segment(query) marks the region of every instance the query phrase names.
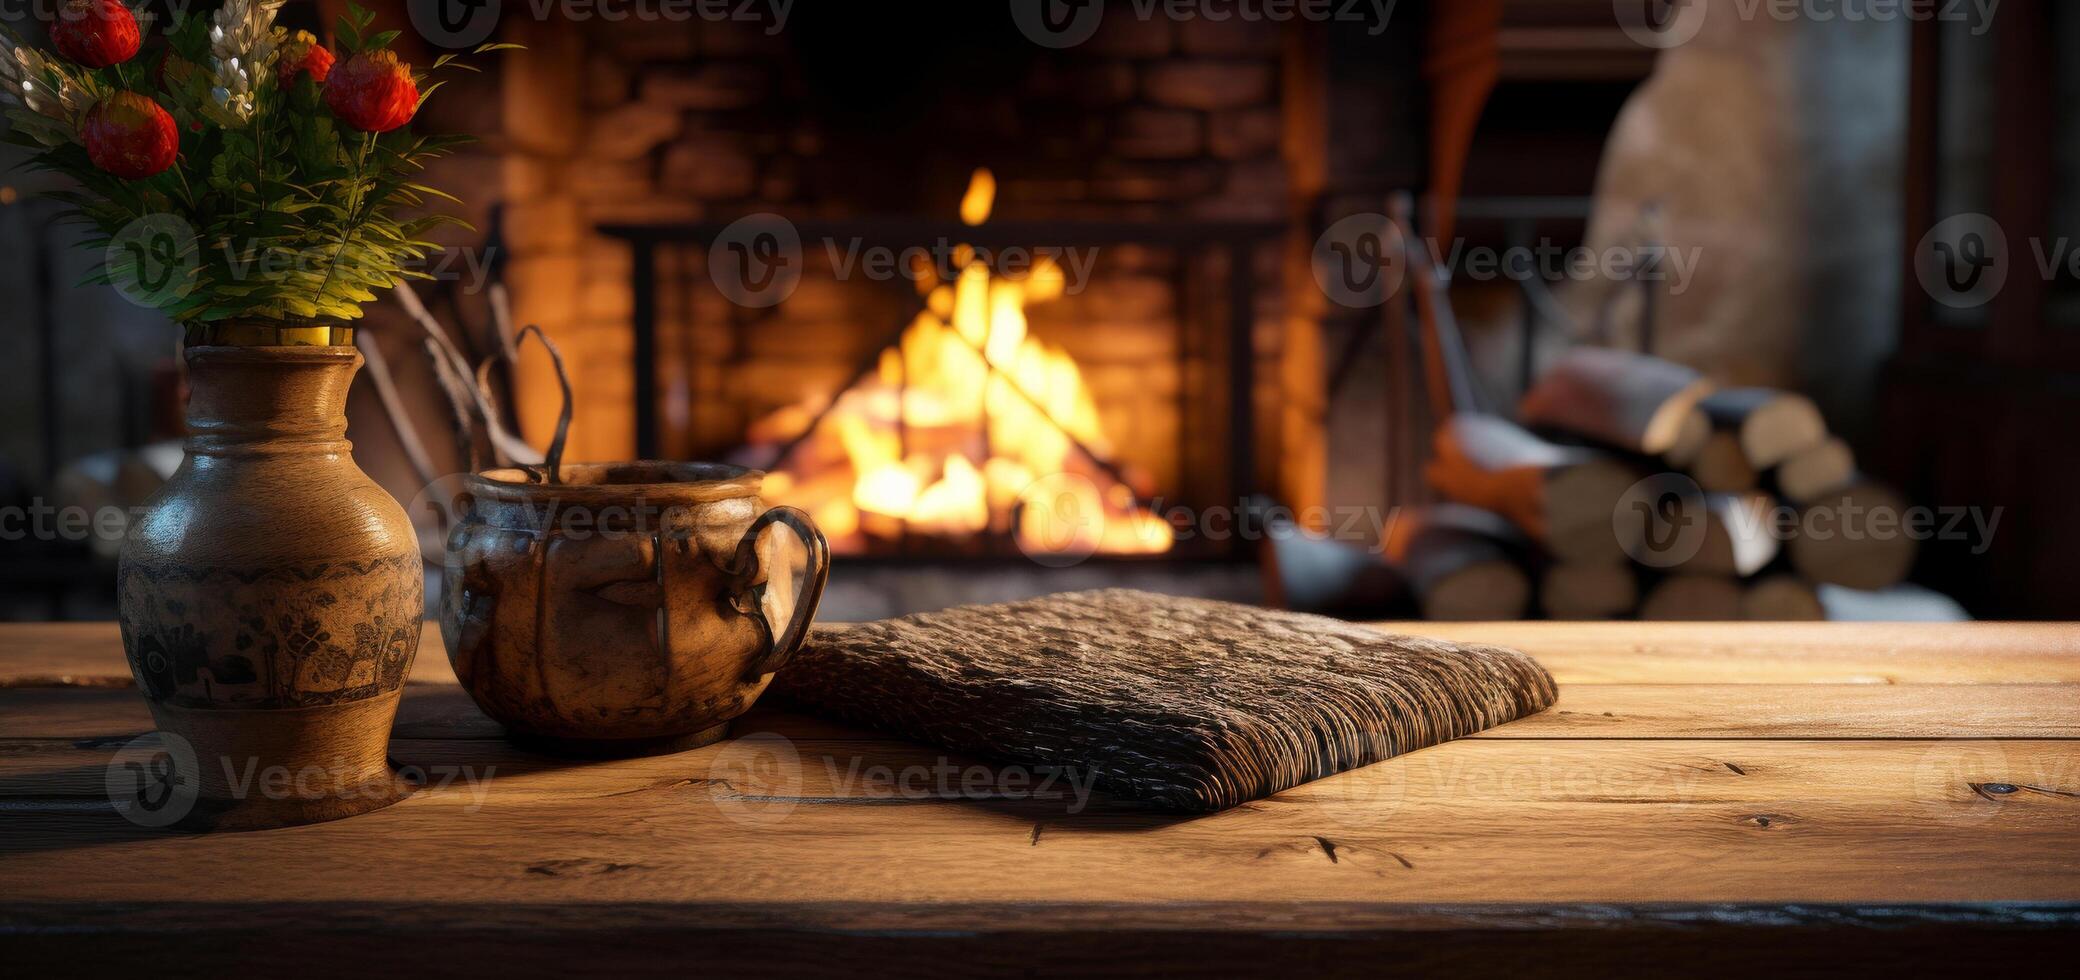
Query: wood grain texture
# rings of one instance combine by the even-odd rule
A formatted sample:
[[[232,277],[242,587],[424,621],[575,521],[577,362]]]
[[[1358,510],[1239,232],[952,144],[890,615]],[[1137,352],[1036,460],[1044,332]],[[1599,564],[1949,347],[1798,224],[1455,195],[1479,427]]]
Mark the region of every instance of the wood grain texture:
[[[2080,922],[2080,646],[2070,625],[1410,624],[1404,629],[1532,651],[1562,680],[1553,711],[1297,787],[1214,816],[1169,816],[1010,778],[1011,770],[763,703],[738,722],[735,740],[678,755],[580,765],[513,750],[453,682],[415,671],[389,755],[427,783],[398,806],[332,824],[240,835],[171,835],[135,828],[113,814],[100,781],[117,748],[151,725],[136,691],[45,682],[0,689],[0,956],[13,967],[66,973],[134,967],[173,976],[276,969],[290,958],[314,977],[382,969],[539,975],[778,971],[855,976],[864,966],[925,976],[1031,972],[1377,975],[1382,962],[1450,974],[1598,973],[1668,961],[1696,974],[2023,966],[2071,951]],[[0,627],[0,678],[91,678],[123,667],[109,627]]]
[[[1476,643],[1507,644],[1536,658],[1562,686],[1599,683],[1861,683],[1900,684],[2080,683],[2080,626],[2062,623],[1715,623],[1706,624],[1460,623],[1373,623],[1374,628]]]
[[[1484,738],[1614,738],[1618,739],[1732,737],[1818,738],[2080,737],[2080,689],[2058,684],[1978,685],[1772,684],[1581,684],[1562,687],[1551,710],[1470,736]],[[151,718],[134,692],[118,689],[0,689],[0,740],[85,740],[138,735],[150,730]],[[502,738],[502,728],[479,712],[468,696],[453,686],[410,685],[392,737],[403,740],[474,740]],[[756,706],[737,727],[739,731],[779,731],[791,738],[889,740],[889,734],[814,716],[778,697]]]
[[[1506,648],[1392,636],[1323,617],[1126,590],[1101,590],[921,614],[813,634],[792,667],[777,678],[774,692],[824,712],[960,751],[1087,772],[1110,794],[1187,812],[1221,810],[1311,780],[1476,732],[1542,710],[1555,697],[1551,678],[1531,659]]]
[[[575,767],[489,743],[393,742],[398,763],[434,773],[475,765],[480,780],[437,781],[397,806],[328,828],[322,849],[301,835],[259,834],[169,838],[128,825],[89,795],[8,800],[0,894],[41,900],[159,902],[189,901],[202,874],[215,901],[1027,901],[1245,901],[1828,902],[2080,900],[2073,843],[2080,799],[2066,794],[2080,770],[2072,741],[1462,740],[1314,782],[1221,814],[1184,818],[1078,797],[1070,786],[1007,788],[1001,768],[901,743],[797,740],[789,757],[753,759],[727,743],[679,755]],[[102,851],[154,856],[152,870],[82,857]],[[378,851],[413,874],[368,875],[364,865]],[[987,769],[994,781],[971,791],[958,780],[971,765]],[[50,783],[78,764],[64,761],[36,777]],[[867,776],[870,766],[889,766],[898,777]]]
[[[1376,622],[1364,625],[1380,631],[1513,647],[1532,655],[1562,686],[1601,683],[1872,683],[1895,684],[2080,683],[2080,626],[2060,623],[1717,623],[1709,624],[1516,622],[1506,623]],[[46,684],[61,676],[81,684],[124,684],[129,676],[114,623],[0,624],[0,687]],[[455,676],[443,657],[423,657],[415,662],[409,682],[455,684]],[[421,644],[440,645],[438,624],[428,623]],[[818,629],[844,628],[845,624],[818,623]]]

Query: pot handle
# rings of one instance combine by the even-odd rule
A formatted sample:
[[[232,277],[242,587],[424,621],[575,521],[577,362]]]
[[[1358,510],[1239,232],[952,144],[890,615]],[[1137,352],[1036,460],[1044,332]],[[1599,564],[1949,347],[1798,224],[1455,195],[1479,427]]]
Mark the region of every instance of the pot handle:
[[[807,513],[795,507],[777,506],[762,513],[740,539],[734,564],[740,590],[735,597],[736,608],[758,620],[767,637],[766,649],[754,659],[745,676],[753,679],[776,671],[788,661],[801,644],[812,621],[828,576],[830,558],[827,540]],[[783,525],[801,540],[808,554],[804,584],[785,629],[777,634],[765,612],[763,600],[768,585],[761,578],[761,560],[756,548],[761,531],[773,524]]]

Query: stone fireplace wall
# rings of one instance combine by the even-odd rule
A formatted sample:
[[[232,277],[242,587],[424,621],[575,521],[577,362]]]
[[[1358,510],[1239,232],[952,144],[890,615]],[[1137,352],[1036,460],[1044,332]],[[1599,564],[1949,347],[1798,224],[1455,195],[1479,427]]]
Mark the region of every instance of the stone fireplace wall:
[[[1274,25],[1109,17],[1094,39],[1069,51],[1021,50],[1007,86],[964,94],[951,81],[940,137],[862,148],[858,134],[831,131],[798,39],[753,22],[514,24],[526,49],[505,59],[500,174],[517,319],[545,326],[564,348],[578,400],[571,458],[625,458],[635,453],[629,249],[596,231],[601,224],[719,220],[767,210],[800,222],[904,211],[915,217],[950,219],[973,166],[991,166],[1000,184],[993,220],[1283,220],[1288,214],[1288,166],[1281,153],[1281,31]],[[740,443],[749,424],[773,409],[832,391],[901,323],[901,284],[838,281],[823,266],[820,243],[806,243],[806,276],[787,302],[766,311],[734,308],[707,282],[705,256],[696,249],[661,254],[659,364],[663,450],[674,456],[714,456]],[[1170,249],[1120,245],[1101,249],[1087,290],[1030,310],[1033,331],[1077,358],[1120,455],[1172,490],[1211,465],[1179,450],[1182,396],[1220,380],[1205,351],[1179,350],[1180,301],[1199,271]],[[1252,257],[1260,406],[1277,403],[1281,249],[1275,241]],[[538,440],[554,425],[556,398],[546,359],[530,352],[520,371],[522,427]],[[1259,423],[1259,460],[1271,460],[1275,419]],[[899,193],[874,185],[887,173],[905,173],[914,187]],[[879,53],[892,60],[909,56],[893,46]]]

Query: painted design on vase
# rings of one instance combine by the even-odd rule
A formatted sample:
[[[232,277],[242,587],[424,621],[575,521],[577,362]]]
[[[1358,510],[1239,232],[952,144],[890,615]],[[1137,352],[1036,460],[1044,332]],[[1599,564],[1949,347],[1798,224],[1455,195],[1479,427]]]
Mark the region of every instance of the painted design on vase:
[[[118,584],[124,599],[124,626],[133,669],[149,699],[192,708],[293,708],[343,703],[381,696],[399,690],[408,674],[419,639],[420,579],[417,555],[399,555],[368,562],[336,562],[262,569],[200,569],[188,566],[125,569]],[[313,582],[312,589],[285,590],[266,583]],[[228,624],[214,631],[197,624]]]

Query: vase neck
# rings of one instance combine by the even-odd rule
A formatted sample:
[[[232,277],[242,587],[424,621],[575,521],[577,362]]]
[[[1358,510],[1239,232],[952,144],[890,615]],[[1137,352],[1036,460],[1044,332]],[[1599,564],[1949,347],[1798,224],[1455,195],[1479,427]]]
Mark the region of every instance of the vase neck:
[[[353,347],[212,347],[188,347],[189,395],[186,415],[189,453],[203,455],[284,452],[311,453],[346,453],[352,446],[346,439],[345,405],[352,379],[363,359]]]

